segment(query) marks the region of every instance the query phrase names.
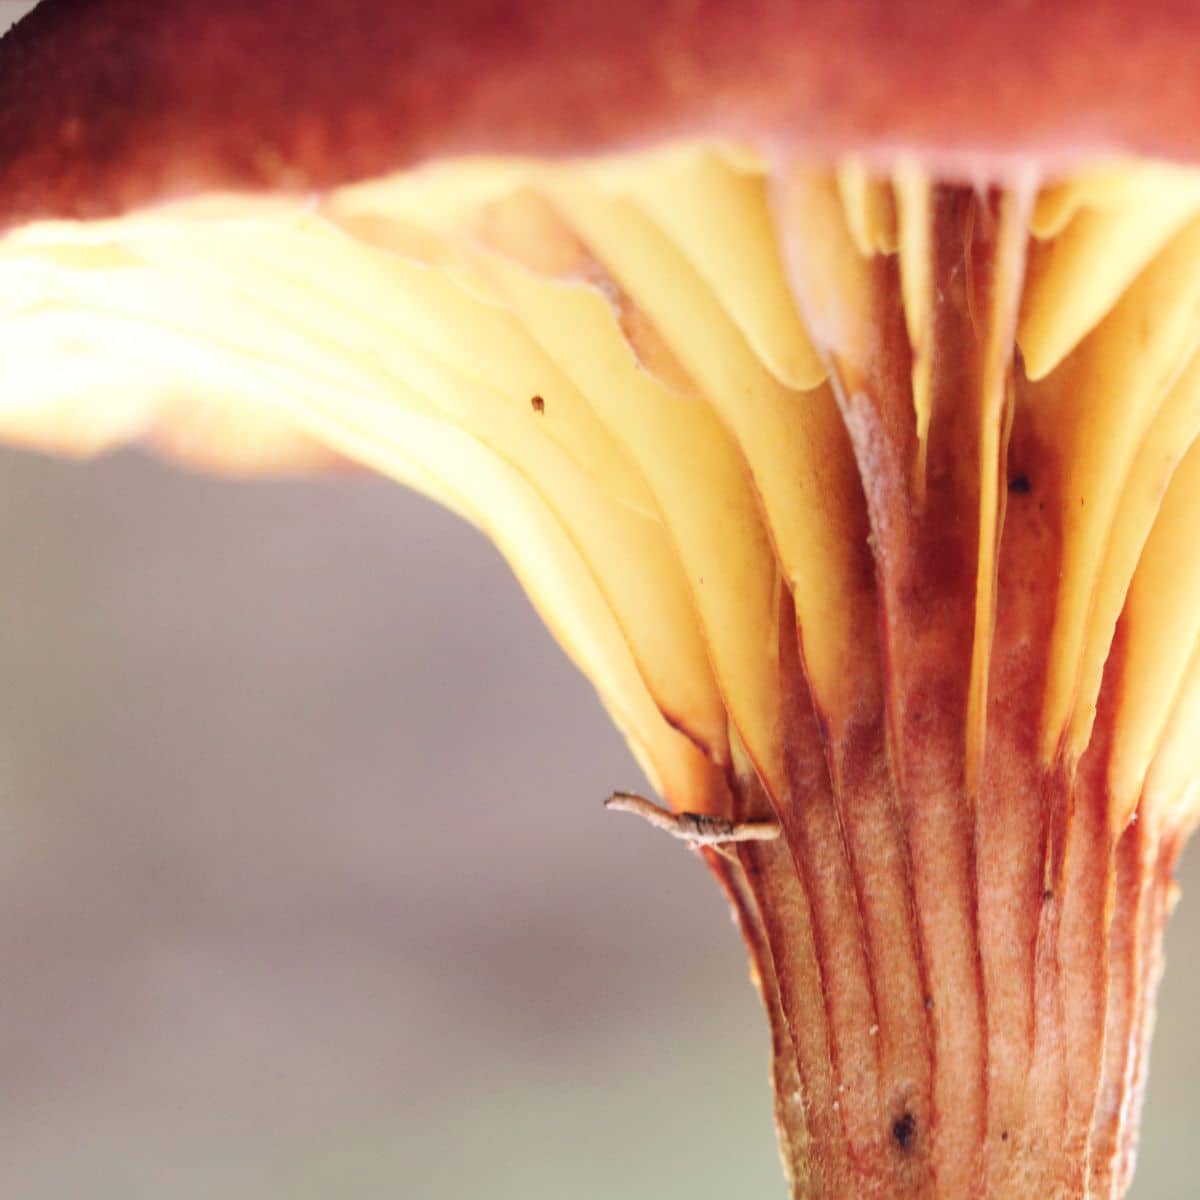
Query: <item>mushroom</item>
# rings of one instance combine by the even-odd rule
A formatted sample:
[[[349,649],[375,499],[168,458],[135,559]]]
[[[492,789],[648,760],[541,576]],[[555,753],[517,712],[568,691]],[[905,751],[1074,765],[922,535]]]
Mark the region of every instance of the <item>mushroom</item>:
[[[1194,62],[1200,23],[1172,5],[924,2],[488,3],[389,6],[369,0],[43,3],[0,43],[0,435],[80,454],[138,439],[228,470],[359,462],[437,497],[494,538],[558,640],[590,678],[666,806],[626,793],[614,802],[693,844],[728,894],[771,1025],[777,1128],[794,1197],[1120,1197],[1129,1188],[1173,865],[1198,812],[1200,717],[1200,194]]]

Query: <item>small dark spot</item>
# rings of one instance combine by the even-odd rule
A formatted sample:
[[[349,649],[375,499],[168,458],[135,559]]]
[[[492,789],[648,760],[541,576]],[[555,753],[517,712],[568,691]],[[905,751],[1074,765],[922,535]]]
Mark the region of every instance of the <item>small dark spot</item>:
[[[530,401],[531,407],[534,412],[538,414],[544,413],[545,409],[545,403],[544,398],[540,395],[534,395]]]
[[[892,1127],[892,1136],[902,1150],[909,1150],[916,1136],[916,1119],[911,1113],[905,1112],[900,1118],[895,1121]]]
[[[924,1006],[927,1011],[932,1010],[933,1006],[933,1000],[932,996],[926,996],[924,999]]]
[[[1050,889],[1045,889],[1042,893],[1041,899],[1044,904],[1048,904],[1054,900],[1054,892]]]
[[[1001,1135],[1001,1139],[1003,1142],[1007,1142],[1010,1133],[1006,1130],[1004,1130]]]
[[[1008,485],[1008,489],[1011,494],[1028,495],[1031,491],[1031,483],[1027,474],[1020,472],[1013,476]]]

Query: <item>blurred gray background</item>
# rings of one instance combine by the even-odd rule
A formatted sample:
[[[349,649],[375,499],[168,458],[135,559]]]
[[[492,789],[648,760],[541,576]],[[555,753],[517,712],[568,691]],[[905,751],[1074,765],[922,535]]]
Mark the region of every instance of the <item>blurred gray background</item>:
[[[200,479],[129,454],[81,466],[0,451],[0,908],[0,1195],[7,1200],[269,1200],[287,1198],[466,1200],[782,1198],[766,1079],[766,1037],[739,941],[716,889],[689,854],[629,820],[600,811],[606,791],[641,780],[591,692],[549,640],[492,549],[459,522],[391,484],[368,478],[257,484]],[[1172,925],[1137,1200],[1186,1200],[1195,1195],[1193,1139],[1200,1110],[1200,870],[1194,854],[1184,862],[1184,902]],[[30,6],[0,0],[0,28]]]

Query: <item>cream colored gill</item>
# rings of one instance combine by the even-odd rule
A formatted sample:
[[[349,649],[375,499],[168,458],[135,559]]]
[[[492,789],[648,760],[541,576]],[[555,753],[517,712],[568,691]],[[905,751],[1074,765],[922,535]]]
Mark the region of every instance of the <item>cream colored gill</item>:
[[[565,171],[594,187],[618,190],[652,209],[706,279],[768,368],[790,386],[811,387],[823,378],[823,367],[800,320],[778,254],[768,195],[766,163],[751,147],[732,143],[678,143],[659,149],[569,162]],[[340,191],[323,206],[327,214],[360,237],[373,241],[382,223],[390,225],[389,235],[408,253],[418,253],[433,231],[459,230],[479,211],[522,186],[540,187],[547,167],[532,160],[476,160],[440,164]],[[432,254],[446,255],[441,242]]]
[[[848,228],[860,253],[868,257],[877,253],[892,254],[899,249],[899,237],[896,198],[890,179],[879,174],[858,156],[851,156],[836,168],[836,181]]]
[[[898,164],[894,183],[899,224],[898,243],[902,304],[912,355],[911,382],[917,441],[916,487],[918,499],[924,496],[929,429],[932,413],[932,399],[934,287],[932,188],[928,176],[914,163],[908,161]]]
[[[1032,390],[1031,415],[1045,444],[1054,448],[1061,473],[1062,559],[1043,723],[1043,753],[1050,759],[1069,725],[1073,732],[1069,752],[1078,758],[1095,708],[1095,694],[1081,691],[1081,672],[1086,658],[1104,655],[1105,628],[1095,625],[1096,649],[1088,653],[1086,646],[1106,554],[1119,514],[1121,497],[1146,431],[1191,357],[1200,334],[1200,223],[1198,219],[1179,232],[1121,297],[1104,319],[1060,367]]]
[[[401,324],[428,346],[509,393],[515,403],[528,404],[534,395],[553,398],[544,425],[575,459],[625,503],[646,513],[654,509],[643,481],[562,375],[530,344],[508,314],[480,302],[464,284],[454,251],[431,227],[481,203],[528,170],[523,164],[467,161],[344,189],[319,202],[305,197],[210,196],[159,206],[120,220],[89,223],[45,222],[17,230],[0,242],[0,261],[10,282],[24,259],[43,271],[48,259],[64,267],[62,278],[81,268],[116,265],[114,259],[128,254],[131,263],[185,261],[190,269],[239,283],[258,264],[270,264],[296,295],[292,311],[300,311],[317,290],[338,298],[340,307],[381,324]],[[338,222],[372,217],[369,244],[338,227]],[[405,221],[424,217],[419,239],[404,238]],[[0,307],[23,303],[19,289],[7,288]],[[443,264],[434,271],[416,253]],[[274,304],[287,305],[289,297],[280,290]]]
[[[1055,368],[1104,317],[1143,269],[1200,208],[1200,172],[1164,164],[1128,163],[1124,176],[1110,169],[1101,180],[1093,178],[1082,195],[1071,198],[1071,215],[1052,238],[1034,245],[1018,336],[1028,377],[1038,381]],[[1056,223],[1044,219],[1042,227],[1055,227]],[[1083,199],[1091,190],[1092,204]],[[1098,205],[1094,199],[1097,192],[1103,197]]]
[[[697,396],[672,390],[661,380],[678,375],[678,368],[654,359],[647,370],[620,324],[615,293],[580,281],[585,274],[594,280],[599,264],[587,261],[584,245],[576,243],[577,260],[561,262],[565,278],[556,278],[529,266],[541,253],[521,236],[541,223],[552,225],[557,217],[538,196],[525,192],[509,202],[534,210],[536,221],[490,221],[486,227],[492,251],[488,267],[531,333],[589,397],[644,470],[689,578],[716,677],[731,718],[770,785],[782,786],[775,559],[739,454],[712,410]],[[642,345],[642,353],[666,354],[662,345]]]
[[[1040,240],[1048,240],[1060,235],[1073,218],[1084,210],[1111,211],[1126,206],[1136,193],[1140,183],[1139,164],[1137,160],[1114,158],[1078,167],[1064,177],[1047,180],[1039,192],[1030,221],[1031,232]]]
[[[862,255],[851,233],[838,187],[828,172],[802,163],[783,173],[775,182],[775,202],[790,278],[798,296],[801,310],[816,347],[838,368],[838,374],[854,377],[838,379],[842,386],[854,386],[855,380],[867,377],[874,344],[874,294],[870,256]]]
[[[858,540],[865,531],[857,468],[832,391],[824,386],[801,393],[784,387],[764,366],[719,304],[709,286],[655,222],[632,203],[588,189],[570,178],[555,178],[550,190],[555,204],[636,305],[648,317],[737,444],[760,499],[779,560],[793,592],[811,686],[818,705],[836,721],[848,719],[859,690],[845,668],[855,636]]]
[[[365,220],[384,214],[388,220],[408,229],[437,235],[462,228],[474,213],[489,203],[520,186],[540,168],[531,160],[472,157],[446,160],[379,178],[339,188],[322,202],[322,209],[344,227],[358,218]]]
[[[807,390],[819,385],[826,372],[802,322],[784,272],[764,170],[759,162],[697,145],[644,157],[600,160],[582,177],[607,192],[630,199],[652,219],[706,284],[763,365],[786,387]]]
[[[199,231],[185,236],[150,238],[126,237],[127,244],[148,261],[243,292],[252,289],[260,301],[296,321],[334,330],[340,338],[363,343],[375,335],[374,346],[385,346],[392,334],[401,335],[417,350],[453,368],[455,375],[495,391],[514,413],[528,412],[534,396],[544,401],[539,429],[553,440],[599,485],[622,503],[646,515],[654,515],[654,505],[642,477],[595,416],[586,401],[523,332],[511,315],[462,285],[460,269],[414,261],[377,242],[365,244],[316,215],[302,212],[260,229]],[[320,322],[308,315],[321,313]]]
[[[470,318],[478,309],[484,319],[506,322],[493,336],[438,345],[432,337],[437,353],[409,339],[408,310],[420,306],[422,287],[438,292],[437,269],[421,268],[415,277],[404,279],[406,304],[381,305],[331,286],[314,288],[301,277],[279,274],[277,261],[263,262],[251,240],[242,246],[217,248],[202,241],[149,249],[184,286],[194,289],[202,282],[219,291],[225,262],[238,261],[238,295],[259,305],[316,344],[334,341],[336,350],[356,361],[372,361],[388,376],[381,384],[399,404],[410,391],[427,398],[445,418],[471,434],[522,473],[560,518],[612,604],[649,688],[669,718],[722,758],[726,715],[712,677],[683,574],[647,491],[639,512],[613,502],[602,483],[604,462],[624,456],[572,386],[566,383],[510,316],[450,286],[450,313],[460,315],[459,333],[474,333]],[[588,442],[575,442],[569,455],[546,433],[555,406],[563,396],[574,397],[597,429],[594,443],[600,464],[588,461]],[[502,380],[506,352],[541,369],[505,392],[484,382],[487,368],[465,369],[482,343]]]
[[[985,750],[991,659],[997,618],[999,565],[1005,508],[1008,439],[1013,413],[1013,344],[1025,267],[1027,225],[1033,192],[1031,180],[1001,197],[993,258],[991,287],[982,321],[982,349],[977,400],[979,411],[979,516],[973,641],[966,721],[966,777],[968,794],[974,794]]]
[[[1172,712],[1184,699],[1191,660],[1200,642],[1200,555],[1194,552],[1200,545],[1200,445],[1197,441],[1179,463],[1148,538],[1131,585],[1124,618],[1124,658],[1120,665],[1117,715],[1108,780],[1117,822],[1125,820],[1136,804],[1156,751],[1161,753],[1163,733],[1169,726]],[[1188,748],[1195,756],[1194,742]]]
[[[1078,699],[1072,715],[1068,741],[1073,756],[1078,757],[1090,736],[1098,697],[1117,622],[1128,593],[1130,582],[1174,471],[1190,445],[1200,436],[1200,354],[1193,353],[1189,365],[1171,386],[1139,444],[1123,485],[1109,533],[1089,615],[1081,661]]]

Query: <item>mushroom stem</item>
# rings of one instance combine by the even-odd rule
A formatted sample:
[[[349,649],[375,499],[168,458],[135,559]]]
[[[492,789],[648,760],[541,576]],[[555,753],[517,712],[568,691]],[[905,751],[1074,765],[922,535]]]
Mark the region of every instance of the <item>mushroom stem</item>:
[[[693,846],[719,847],[728,843],[776,840],[780,835],[780,827],[773,819],[737,821],[722,817],[692,812],[673,813],[642,796],[632,793],[618,791],[613,793],[603,804],[607,810],[631,813],[641,818],[653,827]]]
[[[927,896],[905,882],[906,905],[891,906],[882,921],[869,880],[863,889],[829,887],[837,857],[825,830],[838,806],[849,816],[846,855],[860,855],[867,798],[858,786],[837,797],[810,796],[807,812],[784,820],[780,839],[745,843],[708,860],[730,901],[750,952],[753,976],[769,1019],[777,1131],[792,1200],[1110,1200],[1126,1195],[1132,1172],[1151,1018],[1180,837],[1158,833],[1147,820],[1116,829],[1106,818],[1106,795],[1097,780],[1057,778],[1043,782],[1059,817],[1042,831],[1039,861],[1054,840],[1063,843],[1053,889],[1043,887],[1040,870],[1002,873],[994,869],[1009,833],[995,828],[997,812],[980,812],[976,843],[979,878],[972,935],[978,949],[969,989],[931,970],[932,950],[947,924],[947,876]],[[921,850],[918,837],[899,819],[875,849],[910,863]],[[940,1105],[950,1070],[963,1112]],[[966,1020],[982,1012],[981,1033],[962,1050]],[[757,806],[764,796],[751,782],[741,801]],[[1107,932],[1095,916],[1096,911],[1116,914]]]

